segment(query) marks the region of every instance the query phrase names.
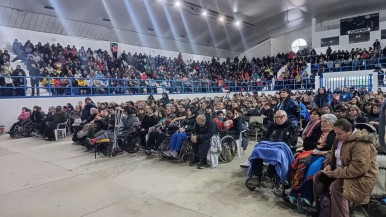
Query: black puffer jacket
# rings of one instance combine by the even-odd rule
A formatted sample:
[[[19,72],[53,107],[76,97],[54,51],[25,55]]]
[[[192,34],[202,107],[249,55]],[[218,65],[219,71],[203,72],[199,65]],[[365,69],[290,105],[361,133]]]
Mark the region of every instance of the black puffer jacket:
[[[279,125],[275,123],[270,125],[270,126],[263,136],[262,135],[262,140],[264,141],[279,142],[283,142],[290,146],[296,146],[297,142],[297,138],[298,138],[296,130],[288,119],[283,125]]]

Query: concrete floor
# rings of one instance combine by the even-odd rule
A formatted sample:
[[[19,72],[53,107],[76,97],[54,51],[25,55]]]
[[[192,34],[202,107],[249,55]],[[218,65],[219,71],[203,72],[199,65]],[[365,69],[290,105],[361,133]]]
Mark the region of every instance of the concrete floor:
[[[10,139],[8,135],[0,136],[0,217],[7,217],[36,217],[76,217],[85,216],[89,217],[140,216],[170,217],[179,216],[190,217],[219,216],[223,217],[232,216],[301,216],[267,190],[251,192],[244,185],[247,170],[240,169],[239,164],[245,161],[249,155],[245,154],[241,159],[236,158],[230,163],[222,164],[216,169],[209,169],[199,170],[186,164],[179,164],[154,158],[149,158],[143,153],[121,155],[114,158],[108,158],[101,155],[95,160],[93,154],[85,152],[83,147],[73,145],[70,139],[61,140],[57,142],[48,142],[32,138]]]

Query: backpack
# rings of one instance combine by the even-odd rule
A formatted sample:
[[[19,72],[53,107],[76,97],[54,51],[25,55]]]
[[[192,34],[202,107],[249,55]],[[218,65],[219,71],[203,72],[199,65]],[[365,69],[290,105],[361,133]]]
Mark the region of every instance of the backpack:
[[[209,164],[211,168],[216,168],[218,165],[218,157],[222,150],[221,141],[220,136],[216,134],[212,136],[211,140],[211,144],[210,148],[208,152],[207,158],[208,166]]]
[[[311,162],[312,152],[314,150],[309,150],[311,151],[305,151],[301,153],[297,156],[295,161],[292,166],[293,172],[294,172],[293,179],[292,189],[297,190],[299,190],[303,184],[305,180],[308,169],[309,166]]]

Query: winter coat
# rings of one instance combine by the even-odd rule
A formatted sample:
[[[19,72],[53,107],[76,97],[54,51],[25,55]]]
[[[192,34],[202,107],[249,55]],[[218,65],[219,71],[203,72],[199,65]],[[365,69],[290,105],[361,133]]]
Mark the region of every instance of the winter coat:
[[[205,142],[210,143],[210,141],[211,137],[215,134],[217,134],[217,126],[214,121],[213,121],[210,119],[206,119],[205,125],[202,128],[199,124],[195,124],[195,128],[193,130],[192,134],[197,136],[197,143],[199,143],[200,144]]]
[[[349,92],[342,92],[340,95],[340,102],[349,102],[352,98],[353,97],[351,93]]]
[[[278,110],[283,110],[287,113],[288,119],[292,121],[295,120],[299,120],[300,113],[300,109],[299,107],[295,101],[288,97],[287,99],[282,102],[281,102],[275,106],[274,111],[275,114]]]
[[[333,178],[338,179],[343,179],[343,197],[348,200],[360,204],[367,204],[369,201],[370,195],[378,179],[378,172],[377,153],[376,148],[371,137],[367,135],[363,135],[359,130],[352,135],[348,141],[344,142],[341,148],[340,155],[342,167],[336,168],[336,163],[335,152],[339,140],[335,140],[332,150],[331,155],[328,156],[325,161],[325,165],[330,164],[333,171]]]
[[[283,125],[279,125],[275,123],[270,125],[267,131],[263,135],[261,140],[265,141],[276,142],[283,142],[290,146],[296,146],[298,137],[297,134],[296,130],[288,119]]]
[[[326,104],[330,105],[333,100],[331,95],[326,93],[327,94],[317,94],[314,99],[314,101],[318,108],[321,108]]]

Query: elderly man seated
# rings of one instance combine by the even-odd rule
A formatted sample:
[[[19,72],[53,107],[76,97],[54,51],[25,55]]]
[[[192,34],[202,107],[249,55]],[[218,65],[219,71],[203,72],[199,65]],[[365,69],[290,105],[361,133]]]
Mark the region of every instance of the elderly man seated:
[[[295,147],[297,140],[297,135],[295,127],[292,124],[285,111],[279,110],[274,114],[275,123],[271,125],[262,137],[262,142],[257,144],[249,159],[251,164],[249,168],[248,175],[249,177],[253,177],[257,179],[257,186],[261,186],[261,180],[263,172],[263,161],[269,163],[266,176],[272,178],[278,175],[281,183],[285,181],[287,177],[286,176],[291,164],[294,162],[294,158],[290,148]]]

